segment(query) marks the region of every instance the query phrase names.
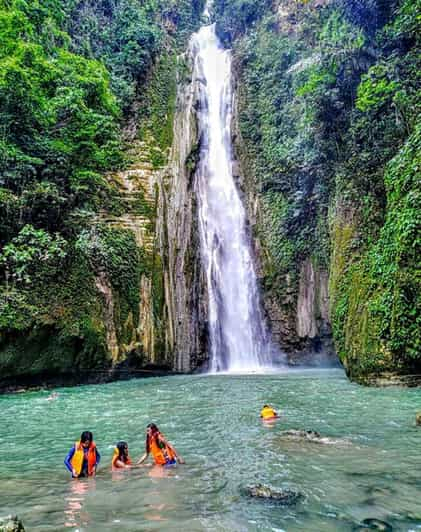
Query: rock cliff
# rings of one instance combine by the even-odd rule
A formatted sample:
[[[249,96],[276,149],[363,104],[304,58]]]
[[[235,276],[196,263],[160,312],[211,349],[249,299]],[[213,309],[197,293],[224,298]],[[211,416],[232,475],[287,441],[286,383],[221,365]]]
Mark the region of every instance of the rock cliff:
[[[419,209],[415,205],[420,192],[415,179],[418,156],[420,102],[416,70],[419,63],[419,5],[403,0],[358,2],[351,0],[248,2],[215,0],[219,36],[233,49],[237,82],[237,116],[234,137],[239,164],[238,173],[249,213],[266,309],[274,337],[287,352],[291,362],[320,360],[320,354],[332,359],[335,350],[351,378],[369,384],[420,373],[420,287],[416,255],[419,248]]]

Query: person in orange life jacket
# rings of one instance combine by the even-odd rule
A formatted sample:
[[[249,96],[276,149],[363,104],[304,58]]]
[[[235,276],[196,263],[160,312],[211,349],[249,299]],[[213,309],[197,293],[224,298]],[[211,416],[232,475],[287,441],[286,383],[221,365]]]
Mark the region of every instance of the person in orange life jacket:
[[[81,433],[80,441],[76,442],[69,452],[64,461],[67,468],[72,474],[72,478],[78,478],[92,476],[96,475],[96,470],[100,460],[100,454],[93,439],[93,434],[89,431],[85,431]]]
[[[128,446],[127,442],[121,441],[116,444],[112,460],[112,470],[129,468],[133,465],[129,455]]]
[[[149,454],[152,454],[155,464],[164,466],[175,465],[177,462],[181,464],[185,463],[181,456],[180,457],[174,447],[168,442],[166,440],[155,424],[151,423],[147,427],[145,451],[144,455],[140,459],[136,464],[140,464],[145,461]]]

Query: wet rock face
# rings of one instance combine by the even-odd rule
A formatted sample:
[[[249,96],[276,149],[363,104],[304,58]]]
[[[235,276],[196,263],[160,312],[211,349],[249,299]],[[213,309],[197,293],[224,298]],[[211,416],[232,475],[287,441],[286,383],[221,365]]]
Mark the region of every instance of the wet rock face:
[[[233,136],[235,152],[238,162],[235,168],[235,175],[240,188],[249,221],[257,272],[260,279],[262,291],[262,301],[273,341],[285,352],[290,365],[323,365],[327,366],[338,365],[338,361],[333,344],[332,331],[329,314],[329,292],[328,287],[329,275],[327,270],[309,258],[304,259],[297,267],[297,275],[291,271],[272,280],[273,261],[277,260],[271,256],[270,246],[264,230],[268,214],[261,191],[256,184],[255,170],[246,146],[241,134],[239,121],[244,97],[241,92],[241,76],[239,72],[240,66],[234,56],[234,65],[237,69],[237,104],[234,110]]]
[[[164,272],[165,316],[163,318],[166,323],[165,348],[167,355],[176,371],[188,372],[202,366],[207,357],[207,300],[205,278],[201,265],[197,210],[193,181],[199,142],[197,124],[198,97],[197,84],[201,82],[193,77],[193,82],[179,83],[174,124],[174,139],[169,163],[158,182],[159,193],[158,208],[158,237]],[[191,50],[188,60],[191,68],[193,59]]]
[[[416,425],[421,427],[421,411],[419,412],[417,412],[416,417]]]
[[[17,516],[9,516],[2,518],[0,516],[0,532],[24,532],[25,530],[23,524]]]
[[[302,494],[296,491],[284,488],[273,488],[267,485],[261,484],[254,485],[250,485],[245,488],[245,492],[248,496],[259,499],[263,499],[276,501],[281,504],[286,505],[291,505],[296,504],[299,500],[303,498]]]
[[[333,344],[332,331],[329,316],[328,272],[314,265],[309,258],[301,263],[298,281],[293,283],[290,275],[286,275],[282,283],[282,295],[277,286],[264,289],[264,297],[263,301],[274,340],[287,354],[288,362],[292,365],[329,365],[338,363]]]
[[[297,322],[296,327],[299,338],[314,338],[322,332],[322,329],[330,327],[329,322],[328,278],[327,272],[316,270],[310,260],[307,260],[302,263],[300,275],[299,288],[297,303]]]

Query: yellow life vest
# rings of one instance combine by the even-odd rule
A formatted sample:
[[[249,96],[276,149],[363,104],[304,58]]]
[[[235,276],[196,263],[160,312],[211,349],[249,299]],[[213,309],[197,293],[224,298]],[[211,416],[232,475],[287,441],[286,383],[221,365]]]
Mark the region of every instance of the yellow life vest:
[[[80,441],[75,443],[75,451],[73,456],[71,460],[71,464],[73,468],[78,476],[81,474],[85,455],[84,450],[82,446]],[[88,475],[92,475],[96,464],[97,455],[96,457],[96,444],[92,441],[89,447],[87,455],[88,467]]]
[[[121,467],[116,465],[117,460],[119,460],[120,452],[118,448],[116,446],[114,449],[112,460],[112,467],[113,469]],[[127,456],[125,460],[124,459],[120,460],[123,461],[126,465],[130,465],[133,463],[128,455]]]
[[[264,419],[272,418],[273,417],[277,417],[277,413],[276,412],[273,408],[269,407],[266,407],[261,410],[260,417],[262,417]]]

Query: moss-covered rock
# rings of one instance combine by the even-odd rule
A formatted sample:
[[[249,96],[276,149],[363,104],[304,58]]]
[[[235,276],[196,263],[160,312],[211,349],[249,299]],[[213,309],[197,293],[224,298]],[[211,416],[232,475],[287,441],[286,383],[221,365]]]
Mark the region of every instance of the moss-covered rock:
[[[0,518],[0,532],[23,532],[26,530],[25,529],[21,520],[16,516],[7,516],[9,517]]]
[[[233,45],[237,78],[237,126],[235,131],[236,151],[241,164],[244,190],[261,267],[261,280],[265,295],[265,304],[276,340],[290,353],[307,353],[313,336],[322,349],[329,349],[328,335],[331,327],[337,352],[351,378],[370,384],[419,372],[421,366],[420,325],[420,276],[416,258],[419,254],[419,52],[419,2],[404,0],[389,3],[369,2],[364,6],[347,0],[295,2],[279,1],[268,3],[252,1],[242,10],[242,2],[216,0],[217,23],[221,36]],[[318,296],[328,276],[329,313],[321,313]]]
[[[30,7],[15,1],[0,4],[0,69],[8,80],[0,89],[0,100],[9,106],[1,105],[0,124],[7,124],[0,148],[0,368],[2,382],[38,382],[48,376],[49,380],[71,374],[84,381],[83,374],[108,371],[125,364],[138,369],[149,363],[171,367],[173,362],[161,348],[165,334],[163,267],[155,237],[157,209],[156,170],[166,164],[171,144],[177,80],[177,55],[185,46],[189,35],[198,24],[203,4],[203,0],[143,3],[119,0],[109,5],[78,0],[70,3],[58,0],[47,5],[33,1]],[[13,56],[20,65],[13,75],[8,58]],[[20,21],[16,31],[8,31],[10,20]],[[17,124],[14,132],[9,127],[10,123]],[[32,82],[25,89],[25,79]]]

